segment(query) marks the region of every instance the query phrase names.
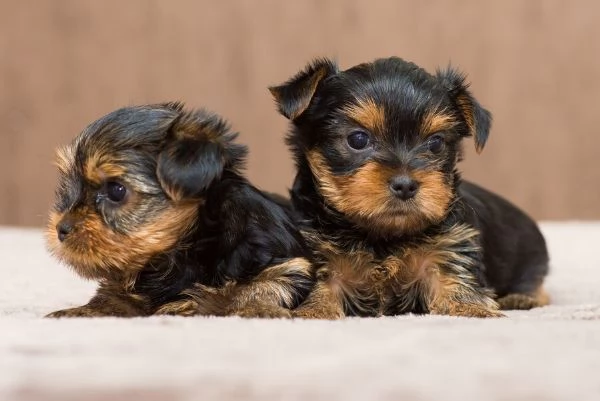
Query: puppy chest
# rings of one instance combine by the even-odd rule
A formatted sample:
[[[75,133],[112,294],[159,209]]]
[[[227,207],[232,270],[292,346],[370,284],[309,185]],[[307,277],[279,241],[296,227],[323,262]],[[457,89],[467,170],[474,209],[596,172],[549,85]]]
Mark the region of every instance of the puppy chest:
[[[368,316],[389,315],[412,312],[417,313],[427,312],[425,305],[427,299],[437,293],[444,291],[444,287],[448,284],[443,272],[449,264],[455,263],[457,257],[452,250],[426,243],[399,246],[382,256],[365,251],[343,252],[339,251],[322,253],[323,263],[317,271],[317,279],[325,285],[343,306],[348,315]]]

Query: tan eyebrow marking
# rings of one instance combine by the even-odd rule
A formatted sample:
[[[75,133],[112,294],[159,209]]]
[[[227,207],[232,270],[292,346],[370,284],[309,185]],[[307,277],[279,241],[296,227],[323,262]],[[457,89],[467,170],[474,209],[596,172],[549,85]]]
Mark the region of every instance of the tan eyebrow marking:
[[[125,175],[126,169],[122,166],[111,162],[97,155],[93,155],[86,160],[84,171],[86,179],[95,184],[102,184],[107,178],[114,177],[121,177]]]
[[[421,133],[423,137],[428,137],[428,136],[440,131],[452,129],[454,127],[459,123],[454,116],[447,114],[446,110],[442,109],[427,113],[424,117],[422,121],[421,128]]]
[[[383,106],[379,105],[371,98],[359,99],[356,103],[345,106],[342,111],[349,117],[373,132],[383,132],[385,125],[385,115]]]

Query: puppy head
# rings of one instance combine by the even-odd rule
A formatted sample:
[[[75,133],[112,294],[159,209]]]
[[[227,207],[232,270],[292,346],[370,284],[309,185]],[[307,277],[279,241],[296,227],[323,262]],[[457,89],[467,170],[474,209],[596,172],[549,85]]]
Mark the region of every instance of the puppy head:
[[[442,220],[455,196],[456,163],[460,158],[460,142],[464,137],[474,136],[476,149],[481,152],[487,139],[491,120],[490,113],[480,106],[469,91],[463,75],[450,68],[432,75],[415,65],[398,58],[388,58],[357,66],[341,72],[331,60],[317,60],[284,84],[270,88],[281,113],[292,121],[293,128],[287,139],[300,166],[308,164],[319,191],[327,203],[356,224],[377,234],[386,235],[415,232]]]
[[[113,112],[92,123],[69,145],[58,150],[57,161],[59,176],[55,205],[51,211],[47,231],[47,242],[52,253],[75,269],[81,276],[92,279],[101,279],[135,274],[154,256],[172,249],[193,227],[207,190],[227,170],[235,172],[242,167],[246,151],[246,147],[232,143],[236,136],[220,118],[202,111],[185,111],[180,103],[166,104],[124,108]]]

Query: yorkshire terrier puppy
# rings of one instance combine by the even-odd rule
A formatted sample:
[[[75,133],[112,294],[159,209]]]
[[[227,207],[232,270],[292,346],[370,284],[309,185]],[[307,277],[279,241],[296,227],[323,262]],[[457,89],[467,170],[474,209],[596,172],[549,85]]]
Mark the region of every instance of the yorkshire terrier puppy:
[[[57,163],[60,173],[55,205],[50,214],[47,239],[51,252],[85,278],[100,281],[97,293],[86,305],[50,313],[50,317],[77,316],[145,316],[153,314],[204,315],[238,315],[248,317],[290,317],[290,311],[308,294],[313,282],[304,242],[282,200],[274,200],[251,185],[241,174],[247,152],[246,146],[234,143],[236,136],[221,118],[203,111],[186,111],[179,102],[119,109],[101,118],[87,127],[71,144],[58,151]]]
[[[473,184],[461,181],[456,165],[461,158],[461,140],[472,135],[477,151],[484,149],[492,117],[472,96],[462,74],[450,68],[432,75],[416,65],[398,58],[386,58],[340,71],[335,63],[326,59],[316,60],[284,84],[270,88],[280,112],[293,123],[287,141],[295,157],[297,172],[291,195],[310,246],[314,251],[317,285],[308,298],[295,312],[296,316],[311,318],[393,315],[410,312],[476,317],[503,316],[498,307],[524,309],[544,305],[549,301],[541,287],[548,270],[548,257],[544,239],[535,223],[521,211],[504,199]]]

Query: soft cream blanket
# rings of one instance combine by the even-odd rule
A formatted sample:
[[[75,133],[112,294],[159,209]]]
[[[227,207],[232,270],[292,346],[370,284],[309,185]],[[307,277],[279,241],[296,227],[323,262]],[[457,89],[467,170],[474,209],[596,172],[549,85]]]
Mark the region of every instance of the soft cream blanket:
[[[552,260],[552,273],[547,282],[547,288],[553,300],[552,306],[525,312],[509,312],[509,318],[490,320],[426,316],[404,316],[374,319],[350,319],[339,321],[245,320],[237,318],[171,318],[47,320],[41,318],[46,312],[85,303],[94,292],[94,284],[81,280],[46,255],[40,230],[0,229],[0,400],[176,400],[407,400],[507,401],[512,400],[600,400],[600,223],[544,223],[542,227],[549,244]]]

